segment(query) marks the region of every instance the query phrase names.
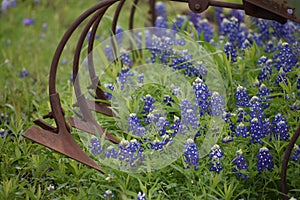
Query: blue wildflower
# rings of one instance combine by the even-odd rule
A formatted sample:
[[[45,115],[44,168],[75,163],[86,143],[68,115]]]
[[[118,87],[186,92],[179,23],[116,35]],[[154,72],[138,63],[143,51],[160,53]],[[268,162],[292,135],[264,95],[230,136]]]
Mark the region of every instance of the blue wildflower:
[[[29,25],[33,25],[35,22],[35,20],[31,18],[26,18],[24,19],[23,20],[23,24],[28,26]]]
[[[162,28],[166,28],[167,30],[168,26],[168,23],[166,17],[161,16],[157,16],[157,17],[154,24],[156,26],[154,27]]]
[[[25,70],[27,69],[22,69],[21,73],[19,74],[19,78],[24,78],[29,76],[30,75],[29,71]]]
[[[171,28],[173,31],[177,31],[178,32],[179,30],[183,30],[185,29],[184,24],[186,20],[186,16],[181,15],[177,15],[177,16],[173,23],[172,22]]]
[[[211,92],[210,92],[208,87],[204,82],[203,80],[198,77],[198,79],[197,77],[193,83],[194,92],[196,99],[195,97],[196,104],[199,108],[200,112],[200,116],[204,115],[207,111],[210,105],[209,98],[211,96]]]
[[[123,139],[119,144],[119,147],[118,158],[120,161],[124,161],[129,164],[130,164],[131,167],[135,167],[137,163],[138,163],[142,162],[144,157],[143,158],[142,152],[143,154],[143,149],[140,144],[136,139],[131,139],[133,140],[129,141]]]
[[[236,90],[236,94],[235,92],[234,96],[236,100],[236,105],[239,106],[248,106],[249,98],[247,90],[245,87],[239,85]]]
[[[145,114],[147,114],[153,111],[155,107],[154,105],[155,101],[155,99],[149,94],[148,94],[142,98],[142,101],[145,102],[144,104],[142,113]]]
[[[237,51],[233,45],[232,43],[228,42],[226,42],[224,46],[224,53],[226,54],[227,58],[228,59],[232,62],[237,62]]]
[[[229,135],[227,136],[222,139],[222,143],[225,143],[226,144],[234,141],[233,137],[232,137]]]
[[[248,114],[243,108],[239,107],[237,111],[237,118],[236,122],[246,122],[249,120],[247,118]]]
[[[124,66],[121,71],[121,72],[118,73],[118,81],[121,85],[121,90],[123,90],[125,86],[125,84],[133,82],[131,80],[131,77],[135,74],[132,71],[131,72],[129,67],[126,67]]]
[[[281,67],[276,77],[276,81],[275,81],[279,87],[281,82],[281,84],[286,84],[287,86],[288,82],[288,78],[287,75]]]
[[[251,119],[256,118],[259,120],[262,120],[263,116],[264,116],[263,111],[263,109],[261,101],[259,97],[255,96],[254,96],[250,99],[249,103],[250,109],[251,107],[250,111],[250,115]]]
[[[15,0],[3,0],[1,6],[1,8],[2,12],[6,12],[10,7],[16,7],[17,5],[17,1]]]
[[[293,52],[293,48],[286,42],[281,43],[278,48],[279,50],[280,51],[273,56],[274,60],[274,65],[277,69],[278,70],[282,69],[285,72],[291,72],[293,67],[295,67],[298,61],[299,54],[298,56],[297,53]]]
[[[131,113],[129,117],[128,118],[128,131],[130,131],[133,135],[143,137],[146,133],[146,132],[145,128],[141,125],[140,121],[135,113]]]
[[[104,194],[103,195],[104,198],[107,199],[114,198],[114,195],[111,190],[106,190]]]
[[[109,158],[117,159],[118,155],[118,152],[113,145],[109,145],[111,146],[107,147],[105,154],[105,158],[111,159]]]
[[[258,157],[257,164],[257,169],[260,173],[261,172],[266,169],[270,171],[270,172],[274,171],[272,170],[274,166],[272,159],[273,161],[273,156],[269,154],[269,149],[265,147],[263,147],[259,149],[259,154],[257,154],[257,159]]]
[[[262,56],[258,61],[257,63],[261,70],[260,71],[258,78],[260,81],[264,81],[269,79],[271,74],[272,74],[272,70],[271,66],[273,63],[272,59],[268,59],[266,56]]]
[[[114,91],[114,87],[113,84],[104,84],[104,87],[108,89],[109,90]],[[104,92],[105,95],[107,100],[111,100],[112,98],[112,94],[108,92]]]
[[[291,154],[291,159],[292,159],[296,162],[298,162],[300,159],[300,144],[296,145],[295,143],[294,148],[294,150],[292,156]]]
[[[184,154],[184,161],[187,165],[187,168],[189,168],[193,166],[196,168],[194,169],[198,169],[199,164],[199,156],[198,149],[193,139],[189,138],[186,142]]]
[[[236,156],[233,160],[233,162],[235,166],[235,169],[234,167],[233,172],[237,173],[238,177],[241,177],[247,180],[249,177],[245,174],[242,173],[241,170],[244,170],[248,168],[247,159],[243,157],[242,152],[243,154],[242,150],[238,150],[237,152],[236,150]]]
[[[111,62],[115,60],[115,57],[112,47],[108,45],[106,45],[104,49],[104,51],[105,55],[109,62],[110,61]]]
[[[130,54],[124,50],[122,50],[124,49],[120,50],[120,59],[123,65],[127,66],[125,67],[130,67],[132,63],[130,56]]]
[[[279,112],[275,117],[272,123],[272,128],[273,132],[275,135],[276,139],[284,140],[285,141],[290,137],[289,132],[289,128],[290,128],[287,124],[286,120]]]
[[[90,146],[87,147],[90,149],[91,149],[91,153],[95,155],[96,155],[100,154],[103,150],[102,146],[101,148],[100,140],[97,138],[94,137],[90,139]]]
[[[236,131],[234,132],[237,137],[242,136],[244,138],[248,137],[249,136],[248,127],[244,125],[245,124],[241,122],[237,125],[239,126],[236,126]]]
[[[211,168],[208,170],[213,171],[217,173],[221,173],[220,172],[223,168],[222,164],[220,163],[220,159],[224,156],[224,152],[222,152],[219,145],[215,144],[211,149],[212,152],[209,155],[209,157],[213,160],[210,162]]]
[[[143,193],[139,192],[137,196],[137,200],[146,200],[145,193]]]
[[[253,118],[251,121],[250,126],[250,134],[252,137],[251,142],[257,142],[261,144],[263,144],[263,141],[261,141],[261,137],[262,138],[266,137],[266,135],[264,127],[263,121],[262,121],[257,118]]]
[[[210,114],[213,116],[220,116],[224,111],[224,107],[223,109],[224,103],[225,105],[224,98],[217,92],[213,92],[211,98],[210,102],[211,108]]]
[[[167,13],[166,4],[164,2],[158,1],[157,3],[156,1],[155,8],[156,16],[158,16],[167,17]]]

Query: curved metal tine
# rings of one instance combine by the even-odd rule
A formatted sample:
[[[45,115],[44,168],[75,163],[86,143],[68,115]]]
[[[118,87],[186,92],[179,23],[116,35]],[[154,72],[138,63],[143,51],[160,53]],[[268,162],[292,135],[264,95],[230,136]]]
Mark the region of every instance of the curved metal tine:
[[[134,27],[134,17],[136,9],[137,4],[138,6],[139,0],[134,0],[133,5],[132,4],[129,20],[129,28],[128,26],[129,30],[132,30]]]
[[[34,141],[54,150],[72,158],[80,162],[98,170],[98,171],[103,172],[102,168],[97,165],[94,161],[85,154],[76,142],[70,132],[70,130],[65,120],[63,110],[61,106],[60,101],[59,95],[56,90],[56,79],[58,64],[61,55],[66,44],[70,38],[73,33],[86,18],[99,9],[113,3],[117,1],[113,0],[104,0],[89,9],[82,14],[76,19],[65,33],[62,38],[58,45],[52,60],[50,71],[49,82],[49,93],[51,108],[51,112],[57,126],[57,130],[52,131],[33,126],[23,133],[24,137]]]
[[[284,157],[282,164],[281,175],[281,191],[283,195],[282,198],[283,200],[287,200],[289,199],[288,194],[288,190],[286,178],[287,171],[289,159],[294,146],[296,143],[296,142],[300,135],[300,126],[299,126],[293,135],[286,149]]]
[[[149,7],[149,13],[151,16],[151,21],[153,27],[155,24],[156,16],[156,12],[155,8],[156,0],[150,0],[149,2],[150,6],[149,4],[150,9]]]
[[[79,63],[80,55],[85,39],[90,28],[96,20],[98,17],[102,17],[109,6],[113,4],[113,3],[110,4],[100,9],[97,12],[88,22],[81,34],[78,40],[74,55],[73,62],[73,76],[75,80],[74,85],[74,89],[77,101],[77,103],[79,106],[83,116],[83,121],[74,119],[73,118],[69,118],[69,120],[72,126],[84,131],[90,132],[90,133],[94,134],[98,133],[100,136],[104,134],[104,130],[103,129],[97,122],[92,115],[91,111],[90,110],[86,101],[86,97],[82,94],[79,82],[78,72],[79,70]],[[119,141],[114,137],[108,133],[105,134],[106,138],[115,143],[119,143]],[[93,132],[89,131],[92,129],[86,129],[86,127],[92,127]]]

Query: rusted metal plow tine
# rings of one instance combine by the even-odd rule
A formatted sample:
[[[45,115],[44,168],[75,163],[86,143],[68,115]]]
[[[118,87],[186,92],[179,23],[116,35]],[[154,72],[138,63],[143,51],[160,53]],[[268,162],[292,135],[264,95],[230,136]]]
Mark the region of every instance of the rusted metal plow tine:
[[[95,135],[98,134],[102,135],[104,132],[102,128],[98,125],[93,124],[95,123],[89,122],[88,122],[71,117],[68,118],[68,119],[71,126],[82,131]],[[119,140],[118,140],[110,134],[108,133],[106,133],[106,138],[112,142],[116,144],[120,143],[119,142]]]
[[[73,136],[68,131],[64,130],[60,131],[57,133],[42,129],[38,127],[33,126],[27,130],[23,135],[24,137],[47,147],[67,156],[82,163],[91,167],[97,170],[102,173],[104,173],[102,168],[95,163],[86,153],[82,151],[81,147],[77,144],[73,138]]]

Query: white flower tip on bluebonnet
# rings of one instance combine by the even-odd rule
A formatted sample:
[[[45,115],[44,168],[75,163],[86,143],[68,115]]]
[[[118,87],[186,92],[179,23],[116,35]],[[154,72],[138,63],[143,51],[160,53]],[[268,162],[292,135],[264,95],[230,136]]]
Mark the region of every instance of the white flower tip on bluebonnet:
[[[259,152],[268,152],[270,150],[266,147],[263,147],[259,149]]]
[[[188,138],[187,140],[187,144],[193,144],[194,142],[195,141],[191,138]]]
[[[240,149],[236,151],[236,156],[241,156],[243,152],[242,153],[242,149]]]
[[[246,91],[246,88],[240,85],[238,85],[237,90],[238,92],[245,91]]]
[[[214,145],[213,146],[211,149],[213,151],[221,148],[220,147],[218,144],[216,144]]]
[[[130,113],[129,116],[132,117],[136,117],[137,116],[136,113]]]
[[[130,142],[134,144],[138,143],[139,142],[135,139],[131,139]]]
[[[300,149],[299,146],[300,145],[294,144],[294,150],[299,150]],[[0,132],[1,132],[1,131],[0,130]]]
[[[120,146],[125,148],[129,146],[129,141],[128,141],[124,139],[122,139],[120,143]]]
[[[288,200],[298,200],[296,198],[292,197]]]
[[[251,121],[251,123],[258,122],[258,119],[257,118],[253,118]]]
[[[193,85],[199,84],[204,82],[203,81],[200,77],[198,77],[194,80]]]

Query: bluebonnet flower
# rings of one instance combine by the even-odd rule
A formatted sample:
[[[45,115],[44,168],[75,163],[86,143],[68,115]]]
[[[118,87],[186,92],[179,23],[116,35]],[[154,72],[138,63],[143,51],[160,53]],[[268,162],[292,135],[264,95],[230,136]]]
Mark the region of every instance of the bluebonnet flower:
[[[158,16],[167,17],[167,13],[166,4],[164,2],[158,1],[157,3],[156,1],[155,8],[156,16]]]
[[[238,20],[238,22],[244,22],[245,20],[245,12],[241,10],[233,9],[232,9],[230,13],[230,15]]]
[[[275,81],[278,86],[280,86],[280,83],[285,84],[287,85],[288,83],[287,75],[281,67],[276,77],[276,81]]]
[[[143,193],[139,192],[137,196],[137,200],[146,200],[145,193]]]
[[[130,66],[132,62],[130,56],[130,54],[124,50],[122,50],[124,49],[120,50],[120,59],[123,65],[127,66],[125,67],[130,67]]]
[[[236,113],[237,118],[236,122],[246,122],[249,120],[247,118],[248,114],[243,108],[239,107],[237,111],[237,115]]]
[[[265,50],[263,51],[267,53],[271,53],[275,52],[276,48],[275,44],[274,46],[274,41],[273,40],[269,40],[265,45]]]
[[[224,144],[229,143],[234,141],[233,137],[232,137],[229,135],[227,136],[222,139],[222,143],[226,143]]]
[[[272,74],[272,70],[271,65],[273,64],[273,60],[272,59],[268,59],[266,56],[262,56],[262,58],[261,56],[257,63],[260,68],[261,68],[258,78],[260,81],[264,81],[269,79],[271,74]]]
[[[285,141],[290,137],[289,132],[289,128],[290,128],[287,124],[286,120],[279,112],[275,117],[272,123],[272,128],[273,132],[275,135],[276,139],[284,140]]]
[[[210,92],[208,87],[204,82],[203,80],[198,77],[198,79],[197,77],[193,83],[194,92],[196,99],[195,97],[196,104],[199,108],[200,112],[200,116],[204,115],[207,111],[210,105],[209,98],[211,96],[211,92]]]
[[[180,113],[182,118],[181,121],[181,129],[179,130],[182,135],[186,129],[189,130],[190,130],[191,127],[194,131],[195,130],[197,129],[199,125],[199,121],[197,116],[195,112],[195,106],[193,106],[191,102],[187,99],[183,99],[181,102],[180,107],[181,113]]]
[[[127,163],[132,167],[137,166],[135,165],[139,162],[142,162],[144,157],[142,153],[143,153],[143,149],[140,144],[136,139],[131,139],[133,140],[129,141],[123,139],[119,144],[119,147],[118,158],[120,161],[124,161]]]
[[[250,99],[249,103],[250,109],[251,107],[250,111],[250,115],[251,119],[256,118],[259,120],[262,120],[263,116],[264,116],[263,111],[263,109],[261,101],[259,97],[255,96],[254,96]]]
[[[9,9],[11,7],[16,7],[17,5],[17,1],[15,0],[3,0],[1,6],[1,8],[2,12],[6,12],[8,8]]]
[[[194,169],[198,169],[199,164],[200,166],[199,159],[199,154],[198,149],[193,139],[189,138],[186,142],[186,145],[184,146],[185,150],[183,156],[184,154],[184,161],[187,165],[187,168],[189,168],[193,166],[196,168]]]
[[[106,45],[104,49],[104,54],[105,52],[106,58],[109,59],[107,60],[111,62],[115,60],[115,57],[112,47],[108,45]]]
[[[236,150],[236,156],[233,160],[233,162],[235,166],[235,169],[234,167],[233,172],[236,172],[239,178],[240,177],[241,177],[247,180],[249,177],[245,174],[242,173],[241,170],[244,170],[248,168],[248,164],[246,163],[247,159],[243,157],[242,152],[243,154],[242,150],[238,150],[237,152]]]
[[[87,34],[87,41],[89,41],[91,36],[91,32],[90,30]],[[93,39],[99,39],[100,38],[99,35],[95,35],[95,38]]]
[[[207,19],[202,19],[201,17],[193,19],[191,15],[191,21],[192,21],[195,28],[197,32],[198,36],[199,39],[202,34],[203,34],[205,42],[210,42],[212,40],[214,33],[214,29],[208,21]]]
[[[193,74],[197,77],[202,78],[200,79],[205,80],[205,78],[208,72],[207,69],[207,67],[205,66],[203,61],[198,61],[193,65],[195,65]]]
[[[118,73],[118,81],[121,85],[121,90],[123,90],[125,86],[126,83],[131,83],[131,77],[135,74],[132,71],[131,72],[129,67],[125,67],[125,66],[120,70],[122,71]]]
[[[298,77],[297,82],[297,86],[296,86],[299,91],[300,89],[300,77]]]
[[[154,27],[163,28],[168,28],[168,23],[166,17],[161,16],[157,16],[157,17],[154,24],[156,26]]]
[[[155,106],[154,107],[155,99],[149,94],[148,94],[142,98],[142,101],[145,102],[144,104],[142,113],[145,114],[147,114],[154,110]]]
[[[211,108],[210,114],[213,116],[220,116],[224,111],[224,107],[223,109],[224,103],[225,105],[224,98],[217,92],[213,92],[211,98],[210,102]]]
[[[172,47],[174,44],[174,42],[170,37],[166,36],[159,37],[155,35],[153,35],[151,41],[152,41],[150,45],[149,43],[149,48],[151,52],[152,56],[151,55],[150,61],[153,63],[157,63],[155,62],[159,61],[164,64],[167,64],[169,61],[171,55],[173,55],[173,51],[174,51]]]
[[[91,153],[96,155],[100,154],[103,150],[102,146],[101,148],[100,140],[97,138],[94,137],[90,139],[90,146],[87,147],[90,149],[91,149]]]
[[[33,25],[35,22],[35,20],[31,18],[26,18],[24,19],[23,20],[23,24],[28,26],[29,25]]]
[[[145,128],[141,125],[140,121],[135,113],[131,113],[129,117],[128,118],[128,130],[132,132],[132,134],[138,136],[143,137],[146,133],[146,132]]]
[[[118,155],[118,152],[113,145],[109,145],[111,146],[107,147],[105,154],[105,158],[111,159],[109,158],[117,159]]]
[[[217,24],[218,26],[216,27],[219,27],[219,32],[221,33],[223,31],[221,30],[220,29],[223,27],[221,26],[224,19],[226,17],[224,13],[223,12],[223,8],[221,7],[214,7],[216,19],[217,20]]]
[[[236,90],[236,94],[235,92],[234,96],[236,100],[236,105],[239,106],[248,106],[249,100],[249,98],[247,90],[245,87],[239,85]]]
[[[124,39],[124,37],[123,28],[120,26],[116,26],[116,30],[115,34],[117,45],[119,45],[119,47],[122,43]]]
[[[177,15],[176,19],[174,21],[171,26],[171,28],[173,31],[177,31],[178,32],[180,30],[185,30],[184,24],[186,20],[186,16],[181,15]]]
[[[114,198],[114,195],[111,190],[106,190],[104,194],[103,195],[104,198],[107,199]]]
[[[300,159],[300,144],[297,145],[296,143],[294,146],[294,150],[292,156],[291,154],[291,159],[292,159],[296,162],[298,162]]]
[[[262,142],[261,139],[266,137],[266,134],[269,132],[265,132],[264,124],[263,121],[257,118],[253,118],[251,121],[250,126],[250,134],[252,137],[251,142],[257,142],[261,144],[263,144],[263,140]]]
[[[172,136],[175,136],[178,132],[181,127],[181,122],[179,117],[175,116],[174,117],[173,124],[170,128],[172,129],[170,130],[173,130]]]
[[[259,46],[260,44],[260,46],[265,43],[265,41],[271,40],[270,39],[270,25],[269,20],[262,19],[253,17],[251,17],[251,19],[254,23],[257,28],[258,36],[256,41]]]
[[[233,45],[232,43],[228,42],[226,42],[224,46],[224,53],[226,54],[227,58],[231,60],[231,62],[237,62],[237,56],[238,58],[237,51]]]
[[[279,39],[281,39],[281,38],[290,43],[292,43],[296,42],[296,36],[294,35],[296,31],[296,27],[295,27],[294,23],[293,23],[289,21],[287,23],[283,24],[280,23],[274,20],[275,21],[271,21],[271,25],[273,30],[272,33],[275,36]]]
[[[114,91],[114,87],[113,84],[104,84],[104,87],[112,91]],[[105,95],[107,100],[111,100],[112,98],[112,94],[108,92],[104,92]]]
[[[266,98],[265,99],[270,95],[270,90],[265,84],[261,84],[259,88],[259,91],[258,96],[262,98]]]
[[[140,73],[142,74],[138,74],[137,79],[138,79],[138,83],[143,83],[144,81],[144,74]]]
[[[273,158],[273,157],[274,156],[270,155],[269,150],[267,147],[263,147],[259,149],[259,154],[257,154],[257,159],[258,157],[257,164],[257,169],[260,173],[261,172],[266,169],[270,171],[271,173],[274,166],[273,161],[272,162]]]
[[[24,78],[29,76],[30,75],[29,71],[25,70],[27,69],[22,69],[21,73],[19,74],[19,78]]]
[[[242,122],[241,121],[238,125],[237,127],[236,125],[236,131],[234,132],[237,137],[242,136],[244,138],[248,137],[249,136],[248,127],[249,126],[244,126],[246,125]]]
[[[192,58],[192,54],[186,49],[182,49],[184,50],[179,50],[175,51],[173,55],[172,56],[172,62],[169,66],[176,70],[184,70],[184,74],[188,76],[192,76],[194,72],[193,63],[191,62]]]
[[[281,43],[278,48],[279,50],[280,51],[273,56],[275,64],[274,62],[274,64],[277,69],[278,70],[282,69],[285,72],[291,72],[293,67],[297,65],[299,55],[296,54],[298,53],[293,52],[293,48],[286,42]]]
[[[220,30],[220,34],[224,36],[228,35],[228,41],[230,42],[234,42],[236,39],[237,35],[239,32],[239,23],[237,18],[233,17],[229,20],[226,18],[224,18],[221,24]]]
[[[158,151],[156,150],[161,150],[164,146],[172,144],[173,142],[172,138],[170,137],[166,134],[164,135],[163,135],[161,140],[157,139],[157,138],[150,143],[150,148],[155,150]]]
[[[215,144],[211,149],[212,152],[209,155],[209,157],[213,160],[210,162],[211,168],[208,170],[212,171],[216,171],[214,172],[219,173],[223,168],[222,164],[220,163],[220,159],[224,156],[224,152],[222,152],[219,145]]]
[[[163,102],[167,104],[169,106],[171,106],[171,102],[175,102],[174,101],[170,95],[164,95],[164,97]]]
[[[157,130],[160,135],[161,136],[165,135],[167,132],[167,128],[171,127],[170,126],[170,124],[168,120],[164,117],[160,117],[158,120],[157,125],[156,123],[157,127]]]

